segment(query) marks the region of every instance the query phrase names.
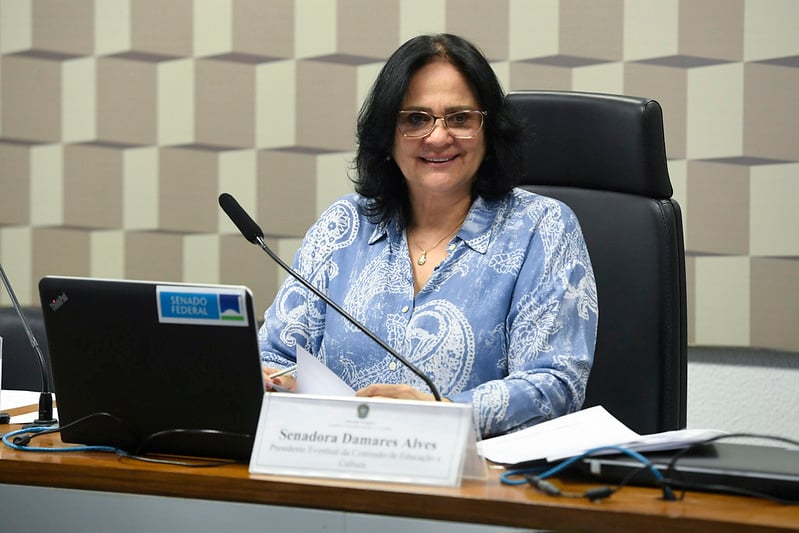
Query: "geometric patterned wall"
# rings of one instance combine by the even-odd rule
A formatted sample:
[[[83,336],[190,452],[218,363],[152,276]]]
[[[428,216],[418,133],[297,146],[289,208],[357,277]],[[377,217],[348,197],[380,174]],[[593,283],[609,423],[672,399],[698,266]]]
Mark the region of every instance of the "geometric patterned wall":
[[[307,227],[327,204],[352,187],[347,178],[354,149],[354,127],[357,111],[383,61],[398,45],[417,33],[446,31],[461,34],[478,44],[490,59],[505,89],[556,89],[604,92],[653,97],[663,105],[670,170],[676,198],[683,208],[689,287],[689,342],[693,345],[749,346],[799,351],[799,46],[799,2],[792,0],[75,0],[0,0],[0,259],[23,303],[36,303],[38,278],[47,274],[246,284],[253,289],[259,309],[268,306],[283,275],[257,247],[247,244],[217,207],[217,194],[228,190],[256,217],[277,253],[289,261]]]

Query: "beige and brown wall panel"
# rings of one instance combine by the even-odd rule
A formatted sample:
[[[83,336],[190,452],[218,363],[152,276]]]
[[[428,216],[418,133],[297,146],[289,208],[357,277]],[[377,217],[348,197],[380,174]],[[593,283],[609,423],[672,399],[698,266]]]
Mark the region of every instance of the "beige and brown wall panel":
[[[689,278],[690,344],[799,350],[799,133],[799,2],[788,0],[71,0],[0,0],[0,258],[24,303],[36,303],[38,278],[50,274],[246,284],[254,290],[259,309],[269,305],[282,276],[268,258],[241,238],[217,207],[217,194],[230,191],[258,219],[273,247],[288,261],[306,228],[329,202],[352,188],[348,179],[358,109],[383,61],[401,42],[418,33],[446,31],[461,34],[478,44],[490,59],[505,89],[555,89],[622,93],[656,98],[664,108],[668,156],[675,194],[683,207]]]

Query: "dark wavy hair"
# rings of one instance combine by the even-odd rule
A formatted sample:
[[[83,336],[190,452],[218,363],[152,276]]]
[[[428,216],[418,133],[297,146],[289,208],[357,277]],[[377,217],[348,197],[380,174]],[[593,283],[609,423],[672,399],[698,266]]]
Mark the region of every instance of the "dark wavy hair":
[[[390,157],[396,134],[396,119],[412,75],[435,58],[443,59],[459,70],[468,81],[481,109],[487,112],[483,128],[486,146],[486,157],[479,167],[472,189],[472,198],[479,196],[489,200],[498,198],[506,194],[518,183],[521,155],[522,127],[513,117],[505,101],[505,96],[493,70],[482,52],[469,41],[453,34],[432,34],[418,36],[407,41],[394,52],[382,68],[359,113],[357,125],[357,150],[354,162],[355,175],[352,179],[356,192],[369,199],[366,214],[373,223],[383,223],[396,216],[402,226],[408,225],[410,213],[409,199],[405,179],[396,163]]]

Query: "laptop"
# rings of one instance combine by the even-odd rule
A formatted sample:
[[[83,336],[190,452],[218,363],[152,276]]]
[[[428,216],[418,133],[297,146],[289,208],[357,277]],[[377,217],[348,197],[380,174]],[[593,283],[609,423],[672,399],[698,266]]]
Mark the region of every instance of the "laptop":
[[[716,442],[691,449],[678,459],[671,475],[667,470],[670,462],[678,450],[643,454],[665,476],[675,481],[671,485],[676,491],[680,489],[753,495],[799,502],[799,449],[737,443]],[[633,485],[655,486],[655,478],[648,469],[642,469],[642,463],[626,455],[608,455],[585,458],[571,471],[602,483],[617,483],[637,472],[628,482]]]
[[[252,295],[245,286],[188,284],[182,283],[48,276],[41,279],[39,287],[63,442],[115,447],[134,454],[168,454],[247,461],[251,453],[264,392]]]

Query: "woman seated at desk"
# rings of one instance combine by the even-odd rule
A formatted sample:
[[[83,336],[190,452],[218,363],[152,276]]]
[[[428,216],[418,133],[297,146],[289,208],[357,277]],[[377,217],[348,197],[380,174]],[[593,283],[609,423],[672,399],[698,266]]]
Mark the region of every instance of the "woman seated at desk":
[[[579,224],[569,207],[558,201],[516,188],[523,131],[507,109],[502,89],[488,61],[474,45],[452,34],[421,35],[403,44],[386,62],[360,112],[357,128],[355,191],[332,204],[308,231],[294,259],[294,268],[430,377],[447,401],[471,403],[481,435],[490,436],[516,430],[580,409],[593,358],[598,312],[595,280]],[[295,280],[288,277],[267,312],[258,338],[266,375],[295,363],[295,345],[300,344],[364,397],[433,400],[422,380]],[[289,375],[273,379],[275,384],[294,390],[295,378]]]

